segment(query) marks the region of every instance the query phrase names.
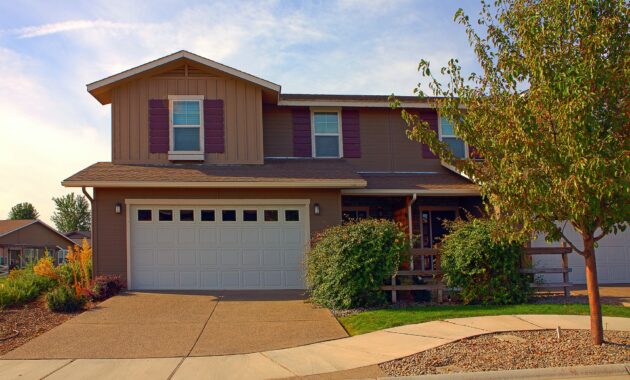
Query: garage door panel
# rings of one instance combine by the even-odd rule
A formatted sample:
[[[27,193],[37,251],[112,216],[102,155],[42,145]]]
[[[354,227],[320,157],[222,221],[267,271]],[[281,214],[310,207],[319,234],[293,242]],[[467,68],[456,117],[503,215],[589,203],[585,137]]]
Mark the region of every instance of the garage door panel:
[[[164,206],[132,206],[131,211],[130,241],[131,255],[130,261],[131,285],[132,289],[265,289],[304,288],[301,265],[305,248],[306,226],[303,216],[309,214],[300,206],[281,207],[267,206],[232,206],[224,207],[202,206]],[[137,221],[137,209],[152,210],[154,219],[148,221]],[[172,210],[173,221],[159,221],[159,210]],[[193,210],[194,218],[188,212],[186,220],[181,220],[180,210]],[[214,218],[207,213],[204,221],[201,217],[202,210],[214,210]],[[285,210],[299,210],[299,219],[293,211],[290,221]],[[236,215],[236,221],[226,220]]]
[[[183,265],[196,265],[197,261],[196,257],[197,253],[196,249],[192,248],[194,249],[179,249],[178,252],[178,264]]]
[[[221,271],[220,274],[221,284],[221,288],[228,289],[236,289],[240,288],[240,271]]]
[[[243,250],[243,266],[246,267],[259,267],[261,264],[261,253],[259,249],[247,249],[247,248]]]
[[[202,265],[216,265],[217,263],[218,251],[217,249],[200,249],[199,251],[200,263]]]

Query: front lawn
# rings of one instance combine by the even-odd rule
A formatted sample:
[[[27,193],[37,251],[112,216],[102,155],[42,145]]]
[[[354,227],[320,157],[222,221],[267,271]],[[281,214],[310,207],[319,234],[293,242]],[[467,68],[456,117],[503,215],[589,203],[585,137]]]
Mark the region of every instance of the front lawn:
[[[379,330],[398,326],[452,318],[497,315],[522,314],[552,314],[589,315],[589,305],[573,304],[522,304],[520,305],[496,306],[466,306],[462,305],[452,306],[435,306],[400,308],[384,309],[362,312],[357,314],[338,318],[350,335],[357,335]],[[602,305],[603,314],[607,316],[630,317],[630,308],[611,305]]]

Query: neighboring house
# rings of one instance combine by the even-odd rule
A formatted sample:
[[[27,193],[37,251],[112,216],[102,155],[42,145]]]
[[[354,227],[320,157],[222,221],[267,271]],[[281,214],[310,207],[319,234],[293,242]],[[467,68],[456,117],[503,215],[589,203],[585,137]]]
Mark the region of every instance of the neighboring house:
[[[16,268],[21,268],[31,262],[35,262],[47,252],[53,257],[56,263],[60,263],[64,258],[68,247],[74,244],[73,241],[66,237],[38,219],[30,219],[26,220],[0,220],[0,265],[7,266],[8,264],[11,269]]]
[[[182,50],[181,51],[87,85],[87,89],[102,105],[111,105],[112,135],[112,162],[99,162],[62,181],[65,187],[92,187],[94,268],[96,274],[121,274],[132,289],[266,289],[304,288],[302,262],[311,234],[349,218],[381,217],[395,219],[421,237],[415,247],[431,247],[444,232],[441,220],[452,219],[464,209],[474,212],[481,203],[477,186],[442,166],[439,159],[424,145],[408,140],[399,110],[392,110],[387,96],[283,94],[279,85]],[[402,107],[424,119],[462,156],[467,154],[467,147],[429,105],[416,97],[401,97]],[[416,268],[430,266],[431,262],[416,263]]]
[[[91,245],[91,235],[90,231],[80,231],[76,230],[78,231],[73,231],[65,233],[63,234],[67,237],[73,241],[75,245],[81,247],[84,239]]]

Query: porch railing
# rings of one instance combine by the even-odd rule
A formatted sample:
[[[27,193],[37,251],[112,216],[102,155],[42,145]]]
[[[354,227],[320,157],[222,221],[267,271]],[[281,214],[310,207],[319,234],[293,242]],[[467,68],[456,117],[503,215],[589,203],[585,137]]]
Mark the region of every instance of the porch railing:
[[[409,255],[411,262],[419,262],[421,268],[399,270],[391,279],[391,285],[385,285],[380,288],[385,291],[390,291],[392,303],[398,302],[398,291],[433,291],[437,293],[437,302],[442,304],[444,292],[447,288],[443,281],[443,274],[441,270],[439,249],[433,248],[412,248]],[[545,283],[533,282],[529,285],[535,289],[545,289],[549,290],[562,289],[565,296],[570,296],[570,290],[573,285],[569,280],[569,274],[572,270],[568,265],[568,256],[572,251],[570,247],[564,246],[560,247],[524,247],[524,262],[519,272],[526,274],[562,274],[563,282]],[[529,264],[533,255],[557,255],[561,257],[561,267],[546,267],[536,268]],[[418,284],[396,284],[399,277],[406,278],[420,277],[428,283]]]

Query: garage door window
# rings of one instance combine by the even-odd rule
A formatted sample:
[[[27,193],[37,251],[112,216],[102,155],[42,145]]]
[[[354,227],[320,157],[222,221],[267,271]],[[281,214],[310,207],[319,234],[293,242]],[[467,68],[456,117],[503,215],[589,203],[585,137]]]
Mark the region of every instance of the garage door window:
[[[180,221],[194,221],[194,211],[192,210],[180,210]]]
[[[232,222],[236,221],[236,211],[234,210],[222,210],[222,221],[227,222]]]
[[[150,210],[138,210],[137,215],[138,221],[151,221],[152,219],[152,211]]]
[[[159,221],[172,221],[173,219],[173,211],[171,210],[159,210]]]
[[[294,221],[299,221],[299,210],[285,210],[285,219],[287,222]]]
[[[206,222],[211,221],[215,221],[215,211],[213,210],[201,210],[201,221],[205,221]]]
[[[243,221],[248,222],[253,222],[257,221],[257,211],[255,210],[243,210]]]
[[[264,210],[264,221],[267,222],[277,222],[278,220],[278,210]]]

